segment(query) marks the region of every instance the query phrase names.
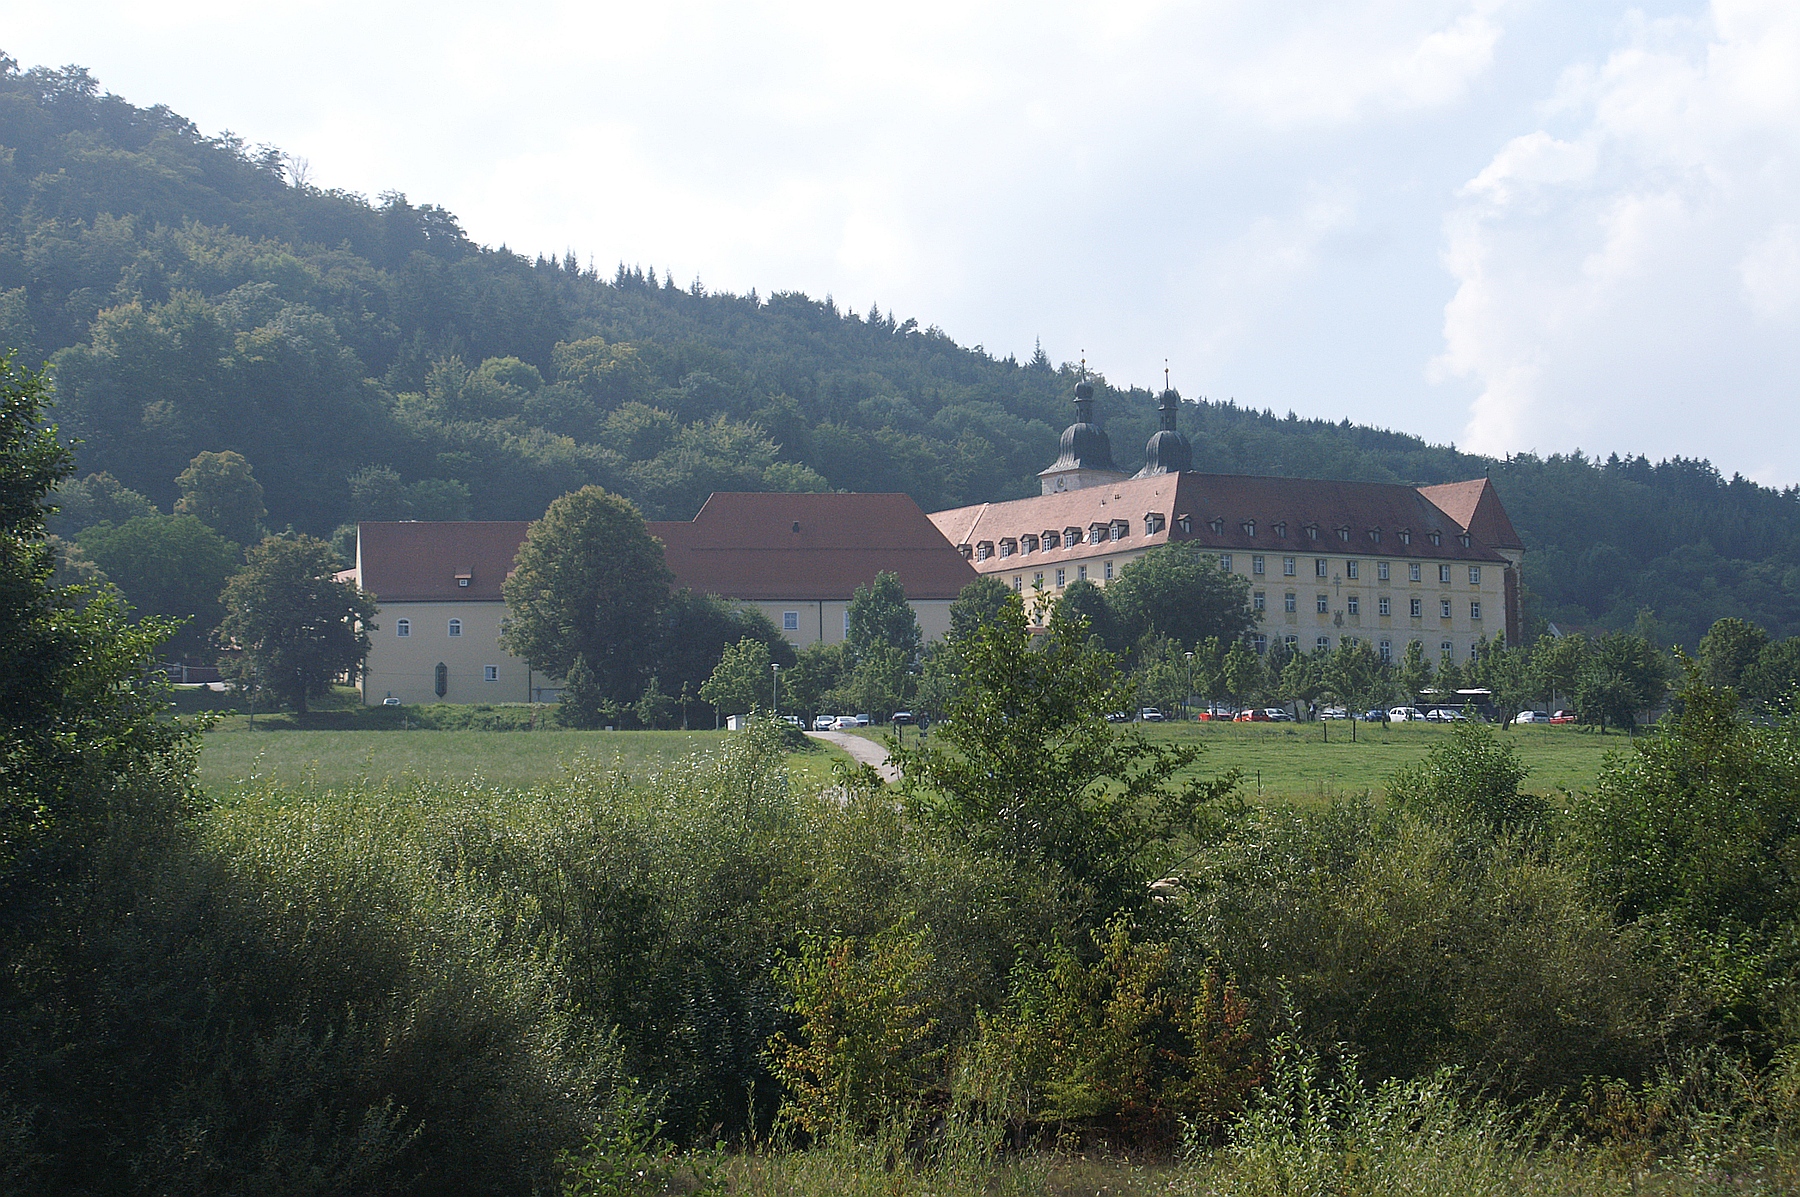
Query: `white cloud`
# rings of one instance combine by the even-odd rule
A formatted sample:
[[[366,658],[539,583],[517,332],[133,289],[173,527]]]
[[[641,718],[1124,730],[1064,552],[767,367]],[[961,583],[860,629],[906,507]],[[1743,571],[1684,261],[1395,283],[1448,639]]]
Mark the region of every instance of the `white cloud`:
[[[1792,402],[1800,374],[1800,241],[1794,221],[1800,162],[1800,10],[1784,0],[1720,0],[1705,17],[1641,21],[1598,69],[1571,69],[1544,116],[1565,130],[1540,129],[1510,140],[1467,185],[1446,221],[1445,264],[1458,285],[1444,312],[1444,346],[1433,375],[1468,378],[1480,386],[1465,432],[1466,444],[1484,451],[1595,449],[1704,456],[1775,482],[1800,480],[1800,412]]]

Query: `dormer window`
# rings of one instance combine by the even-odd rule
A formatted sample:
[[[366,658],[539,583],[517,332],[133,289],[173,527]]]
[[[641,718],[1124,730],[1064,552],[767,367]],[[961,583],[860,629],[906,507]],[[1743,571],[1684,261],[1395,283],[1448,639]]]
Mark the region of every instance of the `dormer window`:
[[[977,543],[975,551],[975,559],[979,561],[988,559],[993,557],[994,547],[992,542],[984,541]]]
[[[1287,529],[1286,521],[1277,521],[1271,525],[1273,535],[1277,538],[1285,538]]]
[[[1039,543],[1039,539],[1036,535],[1027,534],[1020,537],[1020,547],[1022,552],[1026,553],[1030,553],[1038,551]]]
[[[1209,528],[1214,535],[1222,535],[1224,527],[1224,519],[1216,517],[1209,522]]]
[[[456,585],[460,588],[467,588],[471,585],[472,577],[472,571],[462,571],[454,575]]]
[[[1115,541],[1125,538],[1129,533],[1129,522],[1124,520],[1116,520],[1111,522],[1109,527],[1110,539]]]
[[[1465,532],[1459,535],[1458,539],[1461,545],[1466,548],[1471,547],[1471,535]]]
[[[1369,529],[1368,535],[1370,540],[1374,543],[1379,544],[1382,538],[1382,533],[1380,528]]]
[[[1187,535],[1192,533],[1192,521],[1190,516],[1186,515],[1181,515],[1177,517],[1176,523],[1177,527],[1182,534]]]
[[[1163,531],[1165,524],[1164,516],[1160,513],[1147,513],[1144,518],[1145,535],[1154,535]]]
[[[973,550],[971,545],[966,543],[958,546],[962,556],[967,559],[973,556]]]
[[[1337,529],[1337,533],[1341,542],[1348,543],[1350,539],[1351,531],[1348,526],[1341,526]]]
[[[1090,525],[1088,529],[1087,542],[1091,544],[1099,544],[1105,539],[1108,533],[1108,524],[1097,522]]]
[[[1304,526],[1307,539],[1316,541],[1319,537],[1319,526],[1315,524],[1308,524]]]
[[[999,543],[999,555],[1003,558],[1009,557],[1013,555],[1017,552],[1017,541],[1012,538],[1004,538]]]
[[[1441,532],[1435,530],[1428,533],[1428,539],[1433,546],[1441,546]]]
[[[1243,533],[1248,537],[1255,537],[1256,533],[1256,522],[1253,520],[1246,520],[1241,525]]]
[[[1410,545],[1411,537],[1411,533],[1409,529],[1402,529],[1397,534],[1399,540],[1402,545]]]
[[[1059,548],[1061,541],[1061,534],[1054,530],[1046,530],[1042,535],[1041,541],[1042,547],[1046,551]]]
[[[1073,549],[1081,543],[1084,537],[1082,529],[1076,526],[1071,526],[1064,529],[1063,534],[1063,544],[1065,548]]]

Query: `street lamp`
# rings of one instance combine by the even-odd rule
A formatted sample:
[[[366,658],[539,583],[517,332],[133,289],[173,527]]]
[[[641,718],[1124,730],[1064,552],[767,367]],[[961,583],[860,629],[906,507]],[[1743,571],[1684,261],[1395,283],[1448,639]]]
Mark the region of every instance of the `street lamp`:
[[[772,676],[772,707],[771,711],[772,717],[778,714],[778,679],[781,666],[778,662],[771,662]]]
[[[1182,703],[1184,714],[1188,713],[1190,705],[1188,700],[1192,695],[1193,690],[1192,681],[1192,662],[1195,654],[1191,650],[1184,653],[1186,664],[1186,685]]]

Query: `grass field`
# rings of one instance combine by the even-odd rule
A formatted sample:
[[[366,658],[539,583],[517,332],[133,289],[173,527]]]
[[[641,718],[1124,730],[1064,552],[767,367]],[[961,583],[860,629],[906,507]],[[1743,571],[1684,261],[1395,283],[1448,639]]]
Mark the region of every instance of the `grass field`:
[[[522,787],[558,781],[581,759],[639,777],[717,745],[731,732],[682,732],[274,730],[249,731],[240,717],[205,736],[200,773],[202,786],[217,793],[255,775],[285,785],[343,789],[365,776],[372,781],[412,778],[459,782],[478,778],[487,784]],[[1185,724],[1146,725],[1142,730],[1155,739],[1204,747],[1194,771],[1209,778],[1234,767],[1244,774],[1244,794],[1252,800],[1314,802],[1365,791],[1380,794],[1396,768],[1419,760],[1449,733],[1448,727],[1424,724],[1358,724],[1354,743],[1349,724]],[[1591,784],[1607,750],[1623,750],[1629,742],[1623,735],[1601,736],[1572,727],[1524,726],[1500,734],[1517,744],[1529,772],[1524,788],[1544,795]],[[800,784],[825,783],[844,754],[822,747],[789,759]],[[866,734],[880,742],[885,735],[878,730]]]
[[[1380,795],[1396,768],[1419,761],[1450,733],[1451,725],[1423,723],[1357,724],[1353,732],[1347,720],[1301,724],[1170,723],[1136,725],[1152,740],[1202,746],[1203,754],[1191,772],[1210,779],[1234,767],[1244,774],[1244,793],[1253,800],[1315,802],[1366,791]],[[1543,795],[1583,788],[1594,781],[1606,752],[1627,750],[1630,740],[1623,734],[1600,735],[1574,726],[1523,725],[1495,733],[1516,746],[1529,773],[1522,788]],[[872,728],[862,734],[883,742],[890,733]]]
[[[212,731],[204,737],[199,775],[202,787],[216,794],[250,778],[267,779],[285,787],[348,788],[364,778],[371,782],[415,779],[460,783],[474,780],[504,787],[524,787],[557,782],[583,759],[599,767],[641,777],[717,745],[731,732],[597,732],[544,729],[536,732],[247,730],[238,722],[229,729]],[[835,763],[850,761],[845,753],[820,745],[817,751],[789,756],[789,765],[800,784],[825,784]]]

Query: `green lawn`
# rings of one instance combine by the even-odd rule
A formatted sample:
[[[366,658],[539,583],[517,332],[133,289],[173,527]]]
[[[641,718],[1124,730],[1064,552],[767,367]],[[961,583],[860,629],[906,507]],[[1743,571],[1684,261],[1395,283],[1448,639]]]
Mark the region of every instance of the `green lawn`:
[[[1301,724],[1204,724],[1195,722],[1135,725],[1153,740],[1203,746],[1204,752],[1191,772],[1210,778],[1233,767],[1243,772],[1246,797],[1309,803],[1365,791],[1382,795],[1388,778],[1402,765],[1419,761],[1451,731],[1451,724],[1355,724],[1354,735],[1347,720]],[[1529,772],[1523,788],[1547,796],[1563,789],[1580,789],[1592,783],[1608,750],[1624,750],[1630,742],[1623,734],[1600,735],[1571,725],[1522,725],[1494,733],[1517,746]],[[891,734],[887,729],[869,729],[861,733],[880,742]]]
[[[500,732],[482,731],[244,730],[240,722],[228,730],[215,730],[204,736],[199,774],[202,788],[219,793],[254,775],[284,785],[343,789],[365,777],[371,781],[417,779],[456,782],[475,780],[491,785],[522,787],[560,780],[581,757],[639,778],[695,753],[713,749],[732,732],[595,732],[560,730]],[[789,764],[803,784],[828,781],[833,763],[850,760],[844,753],[821,746],[818,751],[790,756]]]

